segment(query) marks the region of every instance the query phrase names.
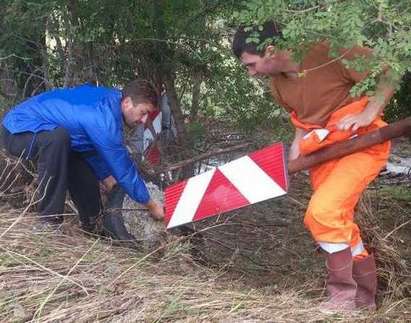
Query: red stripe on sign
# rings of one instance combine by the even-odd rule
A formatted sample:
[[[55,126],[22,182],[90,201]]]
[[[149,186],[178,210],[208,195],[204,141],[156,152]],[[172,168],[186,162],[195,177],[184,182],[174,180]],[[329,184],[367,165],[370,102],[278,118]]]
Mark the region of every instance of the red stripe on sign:
[[[161,159],[161,155],[160,151],[157,146],[151,146],[145,154],[146,159],[153,165],[155,166],[160,164]]]
[[[154,121],[156,117],[160,114],[161,111],[159,110],[153,110],[155,111],[150,111],[148,115],[149,120]]]
[[[249,157],[261,168],[282,188],[286,191],[288,190],[288,183],[285,158],[285,149],[283,143],[276,143],[267,147],[257,151],[249,154]]]
[[[235,160],[212,171],[198,175],[186,181],[175,184],[166,189],[165,194],[166,215],[165,220],[167,226],[173,227],[210,217],[240,208],[258,202],[286,194],[288,184],[287,180],[284,149],[283,144],[274,144],[268,147]]]
[[[222,172],[217,169],[208,186],[193,218],[193,222],[210,217],[215,215],[233,210],[251,204],[223,174]]]
[[[165,199],[165,216],[164,221],[167,225],[169,222],[174,212],[183,192],[185,187],[187,183],[187,180],[172,185],[166,188],[164,193]]]

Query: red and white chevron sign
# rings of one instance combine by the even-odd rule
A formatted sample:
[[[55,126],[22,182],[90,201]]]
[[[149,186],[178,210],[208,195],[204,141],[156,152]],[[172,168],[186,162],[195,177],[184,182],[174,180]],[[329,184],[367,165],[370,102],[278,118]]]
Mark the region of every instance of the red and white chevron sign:
[[[144,154],[144,158],[148,160],[152,165],[158,165],[160,162],[160,151],[155,143],[156,138],[161,132],[162,115],[161,111],[157,110],[156,111],[150,112],[148,116],[148,120],[145,124],[143,148]]]
[[[279,142],[268,147],[254,152],[219,167],[170,186],[165,191],[165,220],[168,229],[188,223],[197,221],[259,202],[286,194],[288,187],[284,145]]]

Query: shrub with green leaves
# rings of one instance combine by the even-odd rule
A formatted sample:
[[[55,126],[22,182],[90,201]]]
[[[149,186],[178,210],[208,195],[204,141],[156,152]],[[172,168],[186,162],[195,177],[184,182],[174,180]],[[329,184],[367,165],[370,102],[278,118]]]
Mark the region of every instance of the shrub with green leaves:
[[[316,1],[306,0],[248,0],[243,2],[243,8],[236,12],[235,16],[239,24],[248,26],[263,23],[268,20],[273,20],[281,26],[284,38],[275,44],[280,47],[293,49],[297,60],[301,59],[308,44],[326,40],[330,42],[332,49],[343,48],[348,48],[358,45],[371,47],[374,51],[373,59],[368,60],[358,59],[349,65],[357,70],[370,70],[369,77],[352,89],[354,94],[364,93],[375,90],[376,81],[384,68],[390,67],[389,81],[395,86],[400,87],[400,80],[406,73],[411,71],[411,2],[407,0],[347,0],[343,1],[335,0],[320,0]],[[390,116],[401,117],[409,114],[410,107],[401,107],[394,104],[390,107],[397,110]],[[338,58],[338,51],[331,50],[331,54]],[[254,38],[250,41],[264,42],[264,40]],[[403,99],[406,95],[402,90],[399,98]],[[411,79],[407,78],[402,81],[409,83]]]

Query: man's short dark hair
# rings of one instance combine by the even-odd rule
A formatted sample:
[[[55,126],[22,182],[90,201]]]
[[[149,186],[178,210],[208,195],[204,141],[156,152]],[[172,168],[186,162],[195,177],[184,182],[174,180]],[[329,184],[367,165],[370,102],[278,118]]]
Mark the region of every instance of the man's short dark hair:
[[[134,105],[141,103],[151,103],[154,107],[158,108],[158,94],[154,86],[149,81],[141,79],[137,79],[132,81],[125,86],[122,92],[122,98],[130,97]]]
[[[238,28],[233,38],[232,47],[233,52],[236,57],[240,58],[243,53],[246,52],[252,54],[263,55],[264,51],[264,48],[260,48],[262,43],[268,39],[273,43],[275,39],[278,39],[282,37],[282,34],[280,29],[276,23],[272,21],[266,21],[261,27],[256,25],[257,26],[247,27],[243,26]],[[247,38],[254,38],[257,36],[259,40],[259,43],[253,41],[251,42],[247,42]]]

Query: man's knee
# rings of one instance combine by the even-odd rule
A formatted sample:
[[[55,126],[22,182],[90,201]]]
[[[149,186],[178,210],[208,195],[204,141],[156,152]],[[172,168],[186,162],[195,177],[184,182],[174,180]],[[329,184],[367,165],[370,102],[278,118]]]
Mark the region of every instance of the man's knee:
[[[315,200],[311,201],[304,218],[304,224],[308,230],[309,230],[316,241],[341,242],[347,242],[351,241],[354,223],[352,222],[353,212],[352,210],[339,207],[326,203],[315,203]]]
[[[333,203],[327,198],[323,196],[317,195],[319,194],[314,194],[311,199],[308,206],[305,216],[304,221],[311,221],[313,220],[320,223],[327,223],[339,207],[337,204]]]
[[[321,192],[316,192],[312,197],[309,203],[304,219],[304,223],[307,228],[311,231],[315,231],[317,227],[326,228],[330,228],[336,225],[339,225],[342,220],[342,214],[340,206],[329,198],[323,194],[318,194]]]
[[[327,227],[327,222],[323,214],[319,213],[314,213],[310,210],[307,210],[304,217],[304,224],[307,229],[312,233],[314,234],[318,229],[320,227],[324,229]]]

